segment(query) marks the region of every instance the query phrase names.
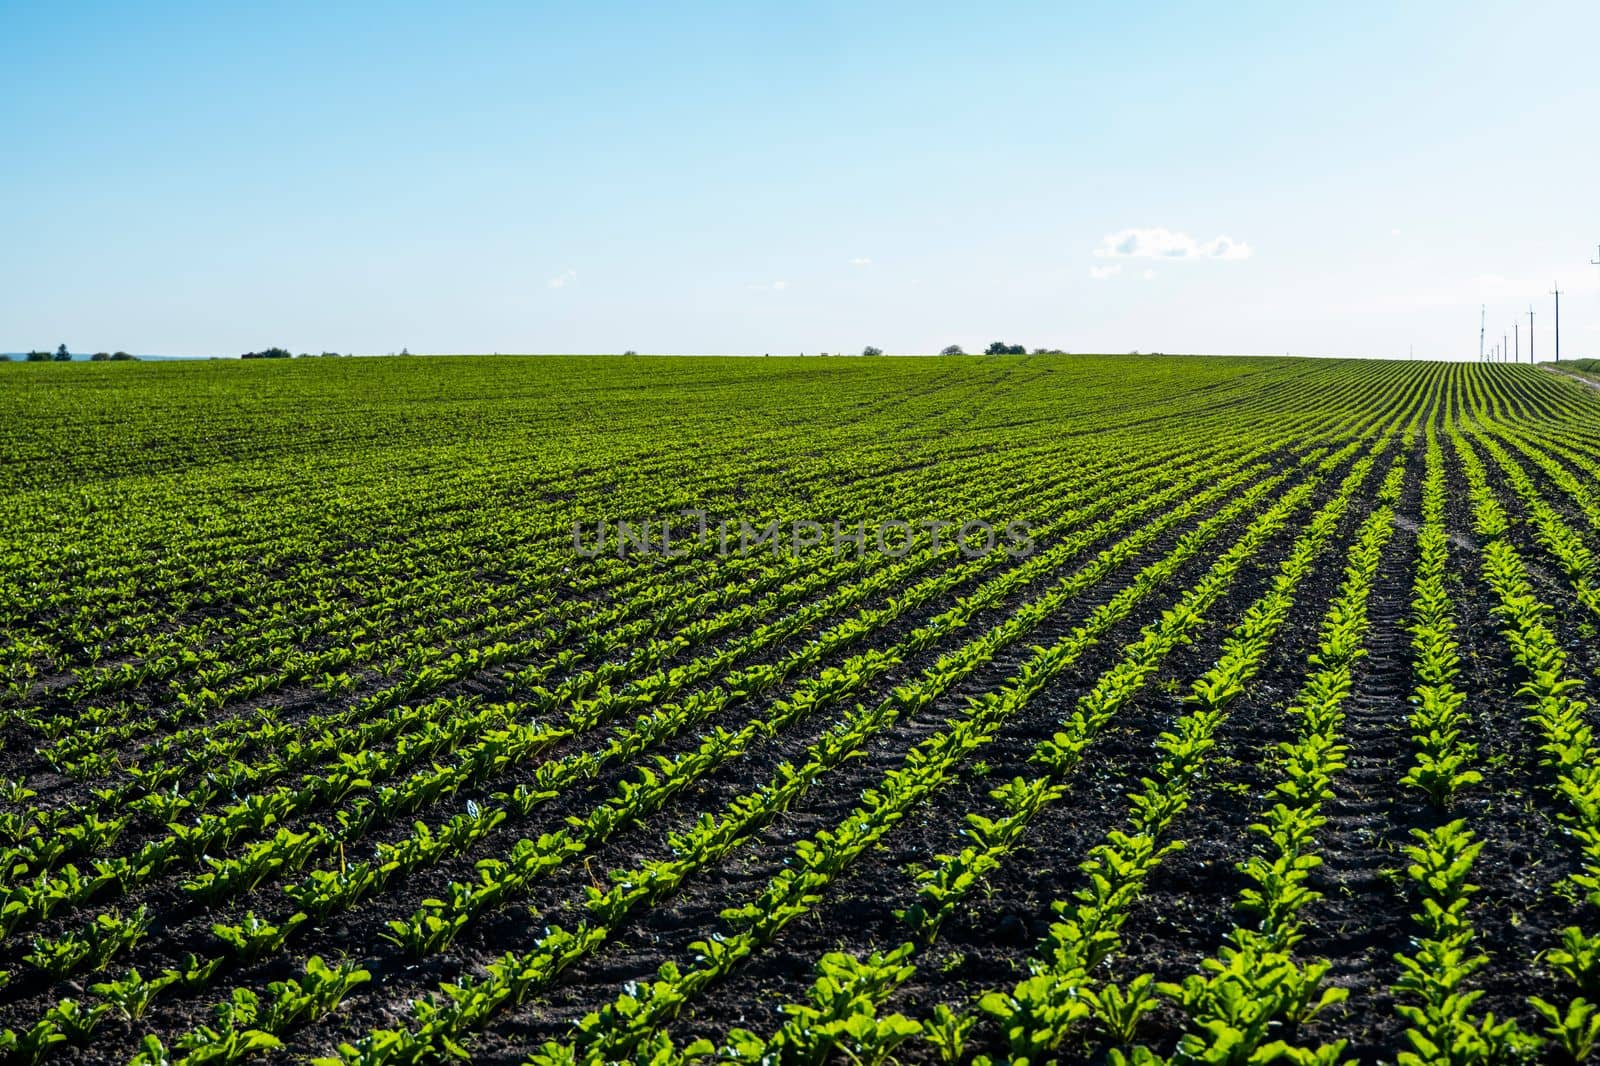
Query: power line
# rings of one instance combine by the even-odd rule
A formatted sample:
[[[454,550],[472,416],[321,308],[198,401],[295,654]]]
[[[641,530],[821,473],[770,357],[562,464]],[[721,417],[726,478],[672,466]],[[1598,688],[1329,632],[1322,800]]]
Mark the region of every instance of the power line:
[[[1555,299],[1555,362],[1560,363],[1560,320],[1559,316],[1560,300],[1561,293],[1559,289],[1559,284],[1555,283],[1552,293]]]

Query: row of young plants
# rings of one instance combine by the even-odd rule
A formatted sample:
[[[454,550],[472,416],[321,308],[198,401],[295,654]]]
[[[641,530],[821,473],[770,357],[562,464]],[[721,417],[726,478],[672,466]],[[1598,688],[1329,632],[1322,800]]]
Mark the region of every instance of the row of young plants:
[[[1405,846],[1405,875],[1418,909],[1411,914],[1415,930],[1408,950],[1395,956],[1402,973],[1392,989],[1397,996],[1396,1012],[1409,1025],[1404,1035],[1409,1047],[1397,1055],[1397,1066],[1468,1066],[1530,1060],[1544,1042],[1522,1030],[1515,1018],[1497,1019],[1492,1012],[1478,1013],[1473,1009],[1484,992],[1473,987],[1471,978],[1491,961],[1478,945],[1469,905],[1478,888],[1467,880],[1483,847],[1462,818],[1433,828],[1411,830],[1414,843]]]
[[[1405,846],[1405,875],[1418,909],[1411,914],[1415,932],[1408,950],[1395,956],[1402,973],[1392,988],[1409,1047],[1397,1055],[1398,1066],[1453,1066],[1457,1064],[1503,1062],[1526,1055],[1533,1047],[1514,1022],[1472,1011],[1482,992],[1473,988],[1471,978],[1490,961],[1476,946],[1469,899],[1477,888],[1466,879],[1483,847],[1461,818],[1436,827],[1411,829],[1412,843]],[[1455,684],[1462,667],[1453,605],[1448,588],[1449,550],[1445,521],[1446,470],[1437,434],[1430,425],[1421,498],[1422,523],[1417,536],[1418,556],[1412,591],[1411,643],[1415,681],[1409,717],[1415,758],[1400,782],[1421,791],[1435,810],[1449,810],[1462,790],[1481,783],[1476,746],[1463,736],[1470,723],[1464,708],[1466,694]]]
[[[1449,592],[1450,556],[1445,520],[1446,481],[1442,448],[1431,425],[1426,438],[1426,468],[1421,490],[1421,525],[1416,536],[1418,556],[1412,590],[1411,646],[1415,662],[1416,681],[1408,719],[1416,754],[1401,783],[1421,791],[1437,809],[1448,809],[1463,790],[1479,784],[1483,775],[1476,769],[1477,747],[1463,736],[1469,722],[1464,708],[1467,696],[1456,683],[1462,668],[1453,603]]]
[[[315,1021],[335,1009],[351,990],[370,980],[370,972],[345,959],[333,964],[313,956],[300,977],[271,982],[264,996],[242,988],[214,1010],[215,1024],[201,1025],[181,1036],[170,1050],[158,1037],[146,1036],[130,1062],[142,1066],[164,1066],[178,1059],[196,1065],[225,1066],[261,1052],[282,1048],[278,1035]],[[157,997],[170,990],[202,987],[216,964],[199,964],[192,959],[181,969],[169,969],[147,980],[135,969],[121,979],[90,986],[99,1001],[88,1005],[69,996],[52,1005],[40,1020],[23,1033],[0,1029],[0,1053],[15,1061],[37,1063],[61,1045],[86,1047],[108,1018],[137,1024]]]

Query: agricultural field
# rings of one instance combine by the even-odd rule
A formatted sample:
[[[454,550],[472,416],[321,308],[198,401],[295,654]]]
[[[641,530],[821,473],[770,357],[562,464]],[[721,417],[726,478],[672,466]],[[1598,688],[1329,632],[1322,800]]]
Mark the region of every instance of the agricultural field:
[[[920,359],[423,358],[0,366],[0,1044],[11,1061],[122,1064],[301,1062],[380,1066],[462,1059],[501,1064],[749,1062],[1469,1063],[1583,1060],[1600,1038],[1600,751],[1591,704],[1600,686],[1600,391],[1538,367],[1433,363],[1072,356]]]

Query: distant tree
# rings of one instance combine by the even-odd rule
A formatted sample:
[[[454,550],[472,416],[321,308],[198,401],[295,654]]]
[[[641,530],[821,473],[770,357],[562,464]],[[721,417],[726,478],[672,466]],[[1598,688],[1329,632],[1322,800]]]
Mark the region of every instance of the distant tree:
[[[399,354],[402,356],[410,356],[411,354],[407,348],[403,347]]]
[[[960,345],[950,345],[941,350],[940,356],[957,356],[966,354]]]
[[[104,352],[96,352],[91,357],[91,361],[110,361],[111,357],[110,353]]]
[[[259,352],[253,352],[243,353],[240,358],[245,359],[284,359],[291,358],[291,353],[287,350],[280,347],[272,347]]]
[[[992,355],[1019,355],[1026,354],[1026,348],[1022,345],[1009,345],[1002,341],[997,341],[990,344],[985,350],[985,354]]]
[[[119,351],[112,354],[111,361],[136,361],[136,357],[123,351]]]
[[[336,358],[343,357],[339,354],[341,353],[325,351],[321,353],[321,357],[326,358]]]
[[[36,350],[32,350],[27,353],[25,361],[30,362],[41,362],[50,361],[51,356],[48,352]]]
[[[637,351],[629,349],[624,352],[624,356],[636,356],[638,355]]]
[[[58,347],[54,356],[54,361],[70,361],[71,357],[66,345],[62,342]]]
[[[865,357],[872,357],[881,356],[884,354],[882,349],[869,345],[863,349],[862,354]]]

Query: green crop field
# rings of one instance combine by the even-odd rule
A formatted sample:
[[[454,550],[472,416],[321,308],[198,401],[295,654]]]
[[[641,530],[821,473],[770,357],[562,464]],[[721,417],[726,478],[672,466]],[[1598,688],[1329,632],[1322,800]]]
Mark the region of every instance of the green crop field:
[[[923,359],[427,358],[0,365],[0,1049],[14,1062],[413,1064],[459,1057],[508,1064],[743,1062],[1473,1063],[1582,1060],[1600,1037],[1600,745],[1590,704],[1600,686],[1600,390],[1533,366],[1284,359],[1038,356]]]

